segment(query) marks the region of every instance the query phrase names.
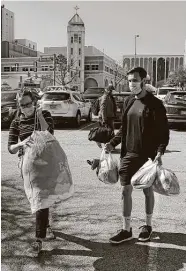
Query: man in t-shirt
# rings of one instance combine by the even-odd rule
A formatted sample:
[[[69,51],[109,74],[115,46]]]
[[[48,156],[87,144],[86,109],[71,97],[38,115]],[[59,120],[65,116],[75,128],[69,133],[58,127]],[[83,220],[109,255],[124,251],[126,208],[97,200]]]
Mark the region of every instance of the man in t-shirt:
[[[113,139],[108,143],[105,146],[106,151],[112,151],[114,147],[121,143],[121,157],[119,174],[122,187],[123,213],[123,229],[109,240],[111,243],[118,244],[128,240],[132,239],[131,217],[132,205],[132,191],[131,178],[146,161],[150,158],[161,164],[161,157],[164,153],[169,141],[169,131],[165,108],[160,100],[156,98],[153,94],[147,91],[145,87],[145,80],[147,73],[142,67],[137,67],[132,69],[127,73],[128,77],[129,87],[132,93],[124,102],[122,114],[122,123],[120,129]],[[154,195],[152,187],[143,190],[145,198],[146,224],[143,226],[138,239],[140,241],[149,241],[152,231],[152,227],[151,223],[154,206]]]

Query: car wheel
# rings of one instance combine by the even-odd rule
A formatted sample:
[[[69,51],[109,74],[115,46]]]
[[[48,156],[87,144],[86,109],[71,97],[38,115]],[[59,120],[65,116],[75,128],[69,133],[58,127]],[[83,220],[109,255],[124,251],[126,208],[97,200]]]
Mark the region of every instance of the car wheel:
[[[81,123],[81,116],[80,112],[77,112],[77,114],[74,122],[75,126],[75,127],[79,127]]]
[[[90,110],[87,118],[87,122],[91,122],[92,120],[92,111]]]

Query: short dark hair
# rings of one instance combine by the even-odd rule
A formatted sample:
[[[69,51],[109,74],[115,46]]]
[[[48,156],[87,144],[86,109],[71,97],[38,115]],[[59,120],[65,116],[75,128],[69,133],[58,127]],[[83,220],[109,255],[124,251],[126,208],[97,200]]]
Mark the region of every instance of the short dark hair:
[[[17,102],[18,100],[18,99],[22,99],[23,97],[28,96],[30,97],[32,101],[37,101],[39,98],[39,96],[36,90],[31,88],[25,88],[21,89],[17,94]]]
[[[127,72],[127,75],[132,74],[136,73],[135,72],[139,73],[139,75],[141,78],[142,79],[146,78],[147,74],[147,72],[144,68],[140,67],[135,67],[133,68]]]

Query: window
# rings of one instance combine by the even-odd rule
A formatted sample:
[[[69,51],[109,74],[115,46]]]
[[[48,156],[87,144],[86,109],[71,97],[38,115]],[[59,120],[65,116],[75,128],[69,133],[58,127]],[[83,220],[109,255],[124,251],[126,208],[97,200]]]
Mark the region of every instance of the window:
[[[81,37],[79,37],[79,44],[81,44]]]
[[[32,68],[30,68],[30,71],[34,71],[34,69]]]
[[[73,77],[73,71],[71,71],[71,77]]]
[[[22,67],[22,71],[28,71],[28,68],[24,67],[23,69]]]
[[[90,70],[90,65],[85,65],[85,70]]]
[[[48,68],[50,68],[50,72],[51,71],[54,69],[52,65]]]
[[[113,70],[111,68],[110,70],[110,74],[113,74]]]
[[[4,72],[9,72],[10,71],[10,67],[4,67]]]
[[[55,92],[57,93],[47,93],[43,95],[42,100],[49,101],[62,101],[70,99],[70,94],[66,93],[61,93]]]
[[[74,62],[73,64],[73,59],[71,59],[71,66],[73,66]]]
[[[71,48],[71,53],[73,56],[73,48]]]
[[[31,48],[31,44],[29,42],[29,48]]]
[[[74,34],[74,42],[76,42],[77,44],[78,40],[78,34]]]
[[[81,75],[81,74],[80,70],[79,73],[79,79]]]
[[[94,70],[98,70],[98,65],[91,65],[93,71]]]
[[[79,66],[81,66],[81,60],[79,60]]]
[[[73,43],[73,37],[71,37],[71,43]]]
[[[105,67],[105,71],[108,72],[109,72],[109,69],[106,65]]]
[[[81,48],[79,48],[79,55],[81,55]]]
[[[14,72],[16,71],[16,67],[11,67],[11,71]]]
[[[35,50],[35,46],[33,44],[33,50]]]
[[[48,71],[48,68],[50,67],[46,66],[40,66],[42,67],[42,71]]]

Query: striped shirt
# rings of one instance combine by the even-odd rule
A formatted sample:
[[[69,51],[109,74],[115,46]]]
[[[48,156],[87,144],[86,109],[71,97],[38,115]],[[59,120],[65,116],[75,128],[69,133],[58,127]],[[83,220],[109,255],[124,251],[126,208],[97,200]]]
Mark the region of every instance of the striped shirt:
[[[19,115],[21,116],[16,117],[13,120],[10,126],[9,132],[8,145],[8,149],[10,153],[12,153],[10,150],[10,146],[14,144],[17,144],[19,140],[19,138],[21,142],[30,136],[34,130],[35,124],[35,113],[34,115],[30,117],[26,117],[22,114]],[[43,116],[48,125],[49,126],[47,130],[52,134],[54,133],[54,127],[53,120],[49,111],[43,110],[42,113]],[[38,126],[37,124],[36,130],[41,130],[41,127],[39,121],[38,122]]]

